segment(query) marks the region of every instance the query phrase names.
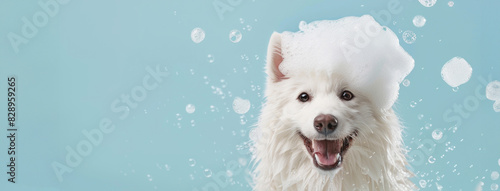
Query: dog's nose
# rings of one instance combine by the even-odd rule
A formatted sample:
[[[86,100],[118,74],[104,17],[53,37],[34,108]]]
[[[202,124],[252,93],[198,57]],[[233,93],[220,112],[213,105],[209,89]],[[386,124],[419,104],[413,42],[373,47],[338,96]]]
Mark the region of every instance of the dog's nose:
[[[314,126],[317,131],[322,134],[327,135],[333,132],[336,128],[338,124],[338,121],[336,117],[332,115],[329,115],[321,114],[314,118]]]

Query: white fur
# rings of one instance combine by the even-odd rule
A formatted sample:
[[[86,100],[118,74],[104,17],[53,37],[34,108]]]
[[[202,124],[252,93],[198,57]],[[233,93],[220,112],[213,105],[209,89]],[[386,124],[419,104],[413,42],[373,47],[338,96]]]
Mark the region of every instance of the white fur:
[[[279,65],[282,60],[280,34],[274,32],[269,44],[266,71],[268,75],[266,91],[266,101],[261,112],[257,129],[259,135],[254,144],[255,148],[254,157],[256,175],[254,189],[259,191],[276,190],[392,190],[410,190],[415,189],[414,184],[408,179],[413,175],[406,167],[407,163],[401,135],[402,127],[392,109],[381,109],[369,99],[369,95],[354,91],[355,98],[350,101],[340,100],[339,94],[353,86],[351,77],[343,75],[342,71],[332,72],[323,72],[315,70],[304,70],[285,77],[279,70]],[[312,159],[305,147],[298,131],[310,139],[322,137],[313,128],[313,118],[320,114],[332,114],[338,118],[339,125],[335,131],[326,138],[331,139],[337,139],[347,137],[354,131],[358,132],[344,157],[341,168],[333,171],[320,170],[313,165]],[[311,97],[311,101],[304,103],[297,100],[298,95],[302,92],[307,92]]]

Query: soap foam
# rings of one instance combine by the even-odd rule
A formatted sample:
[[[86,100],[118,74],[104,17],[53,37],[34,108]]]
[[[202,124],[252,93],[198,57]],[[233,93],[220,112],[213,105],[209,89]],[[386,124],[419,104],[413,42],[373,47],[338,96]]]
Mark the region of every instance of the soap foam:
[[[293,76],[305,70],[321,72],[325,70],[328,74],[337,75],[342,75],[347,81],[352,89],[370,98],[373,103],[384,109],[390,108],[398,97],[399,85],[406,76],[410,73],[414,66],[414,59],[400,46],[398,37],[389,28],[381,26],[369,14],[361,17],[346,17],[341,19],[317,21],[307,24],[303,21],[299,24],[300,32],[282,32],[282,51],[283,61],[279,68],[285,76]]]

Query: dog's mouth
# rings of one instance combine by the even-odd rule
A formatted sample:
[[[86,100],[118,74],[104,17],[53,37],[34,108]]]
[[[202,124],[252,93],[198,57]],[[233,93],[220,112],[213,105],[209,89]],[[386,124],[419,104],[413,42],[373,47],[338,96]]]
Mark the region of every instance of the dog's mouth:
[[[342,166],[343,160],[344,155],[347,151],[350,145],[353,140],[353,137],[357,135],[357,132],[353,132],[352,134],[347,137],[343,139],[331,140],[312,140],[303,135],[301,132],[297,132],[303,140],[306,148],[312,158],[313,162],[316,167],[327,171],[336,169]]]

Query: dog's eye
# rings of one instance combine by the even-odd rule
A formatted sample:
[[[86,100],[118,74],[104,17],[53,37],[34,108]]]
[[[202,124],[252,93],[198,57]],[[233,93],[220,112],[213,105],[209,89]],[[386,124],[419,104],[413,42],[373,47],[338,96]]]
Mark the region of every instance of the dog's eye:
[[[346,90],[344,91],[343,91],[341,95],[341,99],[348,101],[354,98],[354,96],[352,92]]]
[[[302,102],[307,102],[310,98],[308,94],[304,92],[300,94],[297,99],[301,101]]]

